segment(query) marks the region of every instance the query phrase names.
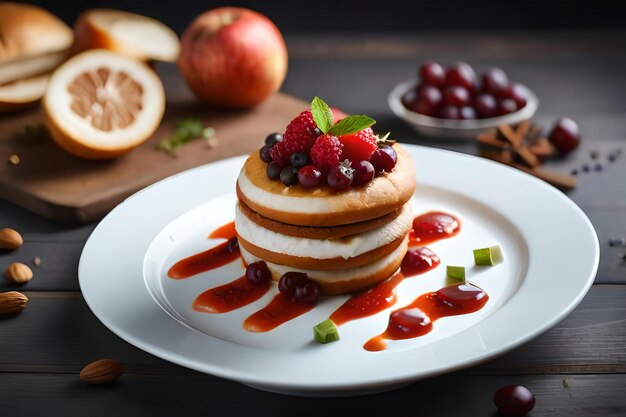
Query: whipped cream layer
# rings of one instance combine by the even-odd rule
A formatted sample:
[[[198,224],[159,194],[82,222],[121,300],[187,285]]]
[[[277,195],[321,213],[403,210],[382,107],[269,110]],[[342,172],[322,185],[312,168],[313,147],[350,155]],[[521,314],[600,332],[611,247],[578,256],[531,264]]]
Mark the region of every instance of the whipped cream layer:
[[[287,196],[271,193],[260,188],[253,184],[248,178],[243,168],[238,178],[238,184],[241,191],[246,197],[255,203],[270,209],[286,212],[312,214],[328,213],[337,209],[337,197],[324,198]]]
[[[292,271],[305,273],[314,279],[323,282],[329,282],[350,281],[356,279],[361,279],[373,275],[387,267],[407,249],[408,238],[390,254],[371,263],[361,266],[338,271],[328,271],[301,269],[277,264],[265,261],[272,270],[281,275],[287,272]],[[246,264],[250,264],[262,260],[247,252],[244,248],[240,247],[241,254]]]
[[[406,235],[410,229],[413,220],[411,206],[408,202],[402,208],[399,216],[385,225],[373,230],[347,238],[323,240],[294,237],[278,233],[259,226],[242,213],[237,204],[236,211],[235,224],[237,232],[244,239],[254,245],[274,252],[299,257],[308,257],[318,259],[329,259],[341,257],[346,259],[358,256],[388,244]]]

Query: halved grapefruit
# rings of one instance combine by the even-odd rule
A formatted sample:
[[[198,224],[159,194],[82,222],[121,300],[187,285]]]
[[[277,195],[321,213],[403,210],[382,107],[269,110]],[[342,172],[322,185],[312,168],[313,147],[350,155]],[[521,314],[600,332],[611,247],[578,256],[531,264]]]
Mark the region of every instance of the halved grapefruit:
[[[67,61],[53,73],[42,101],[46,124],[53,138],[59,146],[78,156],[93,159],[104,159],[116,157],[139,145],[149,138],[159,125],[164,112],[165,100],[163,85],[155,73],[143,63],[128,57],[105,50],[90,50],[77,55]]]
[[[154,60],[172,62],[176,61],[180,51],[180,42],[175,32],[162,23],[149,17],[125,11],[110,9],[92,9],[84,12],[80,15],[74,27],[74,44],[72,48],[73,52],[78,52],[89,49],[102,48],[123,54],[143,61]]]

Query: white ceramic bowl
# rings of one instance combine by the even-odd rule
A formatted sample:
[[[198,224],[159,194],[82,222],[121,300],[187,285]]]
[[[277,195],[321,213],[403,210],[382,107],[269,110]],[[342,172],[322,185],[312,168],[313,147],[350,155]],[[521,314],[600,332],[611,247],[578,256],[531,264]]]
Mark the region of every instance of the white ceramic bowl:
[[[413,79],[398,84],[390,93],[388,97],[388,103],[394,114],[402,119],[411,126],[421,135],[435,138],[448,139],[473,139],[479,134],[493,129],[502,124],[514,124],[526,119],[530,119],[536,111],[539,103],[537,96],[527,87],[528,93],[528,99],[526,105],[517,111],[506,115],[483,119],[465,120],[455,120],[436,118],[417,113],[406,108],[401,101],[403,95],[417,84],[417,80]]]

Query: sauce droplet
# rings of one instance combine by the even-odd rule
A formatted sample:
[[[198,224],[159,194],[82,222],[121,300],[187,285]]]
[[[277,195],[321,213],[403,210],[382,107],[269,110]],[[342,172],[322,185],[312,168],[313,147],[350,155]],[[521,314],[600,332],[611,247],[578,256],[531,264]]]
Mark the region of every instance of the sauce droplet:
[[[442,212],[434,211],[420,215],[413,220],[413,228],[409,235],[410,243],[417,243],[424,245],[454,236],[460,232],[461,228],[461,223],[459,219],[453,215]]]

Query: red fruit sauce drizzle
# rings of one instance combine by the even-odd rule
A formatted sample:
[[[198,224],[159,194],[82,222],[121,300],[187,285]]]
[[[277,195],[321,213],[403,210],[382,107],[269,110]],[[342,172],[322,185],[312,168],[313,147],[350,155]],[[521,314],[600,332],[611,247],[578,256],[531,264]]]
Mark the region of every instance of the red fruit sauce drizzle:
[[[313,309],[317,303],[307,303],[291,301],[290,297],[282,293],[278,293],[267,306],[248,317],[243,324],[244,329],[253,332],[266,332],[271,330],[290,320],[295,318]]]
[[[209,235],[209,238],[223,238],[228,240],[210,249],[183,259],[177,262],[169,269],[167,274],[170,279],[185,279],[198,274],[220,267],[233,261],[240,257],[240,253],[233,221],[217,229]]]
[[[461,229],[461,223],[459,219],[453,215],[446,213],[437,211],[433,211],[420,215],[413,220],[413,228],[409,234],[410,244],[419,244],[423,246],[436,241],[452,237],[459,233]]]
[[[386,348],[386,340],[397,340],[413,338],[425,335],[433,329],[433,322],[439,318],[472,313],[478,311],[485,305],[489,298],[485,291],[471,283],[466,282],[441,288],[437,291],[423,294],[416,299],[410,304],[391,313],[387,329],[381,334],[374,337],[364,344],[364,348],[369,351],[380,351]]]
[[[488,294],[468,282],[444,288],[421,296],[408,306],[398,309],[391,314],[389,324],[385,332],[371,339],[363,346],[368,350],[383,350],[386,346],[385,339],[403,339],[421,336],[432,330],[432,322],[439,318],[454,315],[465,314],[479,310],[488,300]],[[369,289],[354,294],[329,317],[338,325],[375,314],[395,304],[396,300],[396,287],[403,279],[422,274],[435,268],[441,263],[439,257],[427,247],[411,248],[403,262],[400,272]],[[208,238],[223,238],[228,240],[213,248],[178,261],[168,270],[168,278],[182,279],[220,267],[240,257],[233,221],[213,231]],[[209,289],[198,296],[193,303],[193,310],[209,313],[225,313],[245,306],[257,300],[269,291],[270,283],[251,284],[244,275],[229,283]],[[267,332],[313,309],[317,303],[294,302],[286,294],[278,293],[268,305],[248,317],[243,324],[244,329],[253,332]],[[430,212],[414,218],[413,229],[409,235],[411,243],[423,245],[454,236],[459,232],[461,223],[455,216],[440,212]]]
[[[423,247],[412,250],[420,260],[416,265],[407,266],[404,262],[400,271],[384,281],[367,290],[354,294],[329,317],[337,326],[353,320],[373,315],[395,304],[396,300],[396,293],[395,289],[400,282],[405,278],[417,275],[422,274],[437,267],[440,263],[439,257],[428,248]]]
[[[209,289],[198,296],[194,301],[192,307],[196,311],[215,314],[224,313],[243,307],[261,298],[270,288],[270,281],[252,285],[245,275],[229,283]]]

